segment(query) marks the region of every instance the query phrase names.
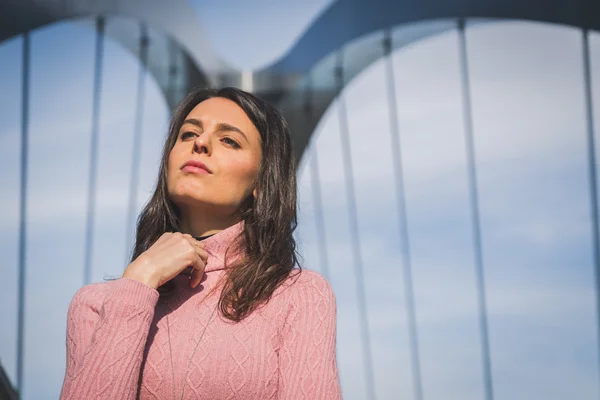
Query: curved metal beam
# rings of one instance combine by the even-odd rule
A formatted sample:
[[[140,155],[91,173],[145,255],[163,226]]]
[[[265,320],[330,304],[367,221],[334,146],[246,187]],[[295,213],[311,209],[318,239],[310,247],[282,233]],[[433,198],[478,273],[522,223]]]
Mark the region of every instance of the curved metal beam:
[[[23,32],[33,30],[42,26],[63,20],[97,16],[119,16],[132,18],[164,33],[175,40],[190,56],[193,61],[204,74],[215,75],[234,71],[221,58],[210,44],[206,34],[200,24],[197,14],[190,1],[184,0],[169,0],[168,4],[162,0],[123,0],[85,1],[69,0],[65,1],[49,0],[9,0],[0,2],[0,41]]]
[[[240,74],[223,61],[210,44],[194,9],[188,0],[170,0],[168,5],[162,0],[111,0],[94,2],[90,1],[24,0],[0,0],[0,42],[13,36],[61,21],[69,20],[89,26],[90,30],[94,30],[95,17],[102,16],[106,18],[107,24],[106,35],[114,39],[130,51],[141,61],[137,28],[141,24],[148,26],[150,46],[146,67],[155,78],[172,109],[191,87],[206,86],[239,85],[241,80]],[[168,64],[174,53],[177,63],[173,66]],[[179,82],[178,88],[173,87],[173,81]],[[179,77],[173,80],[174,74]]]
[[[404,24],[427,20],[464,18],[469,19],[477,18],[494,19],[520,19],[569,25],[594,30],[600,30],[600,3],[589,0],[548,0],[540,1],[498,0],[401,0],[397,1],[381,0],[338,0],[322,13],[306,32],[279,62],[267,69],[274,72],[288,72],[304,73],[324,57],[353,40],[375,31]]]
[[[288,80],[297,75],[298,77],[288,89],[279,89],[283,94],[277,101],[277,105],[283,112],[294,134],[295,148],[300,159],[307,147],[313,132],[323,115],[331,103],[338,95],[340,88],[335,85],[335,77],[334,60],[336,52],[335,50],[318,62],[309,70],[302,74],[288,74]],[[346,79],[346,84],[351,81],[367,67],[383,57],[383,35],[387,29],[382,28],[363,36],[342,47],[341,52],[352,52],[356,56],[348,61]],[[427,37],[441,33],[456,28],[456,18],[431,21],[421,21],[404,25],[393,30],[393,48],[397,49]],[[303,95],[309,82],[320,82],[312,87],[312,112],[309,117],[299,111],[303,105]],[[259,76],[261,81],[268,81],[268,76],[273,72],[263,71],[264,76]],[[281,75],[275,72],[275,76]]]
[[[282,94],[278,100],[278,105],[283,110],[294,132],[297,152],[302,155],[319,120],[339,92],[333,83],[316,90],[316,101],[312,119],[307,119],[297,111],[302,103],[302,93],[305,89],[307,77],[316,72],[321,65],[328,64],[332,55],[340,49],[354,46],[353,42],[361,40],[376,32],[399,26],[406,30],[394,37],[394,48],[398,48],[432,35],[454,28],[455,18],[472,19],[519,19],[568,25],[593,30],[600,30],[600,3],[592,0],[544,0],[523,2],[518,0],[400,0],[396,1],[382,0],[338,0],[320,15],[305,33],[280,61],[258,73],[260,81],[273,81],[273,77],[288,77],[276,81],[286,83],[290,86],[277,88]],[[361,65],[352,66],[352,76],[348,76],[347,82],[381,57],[366,56],[356,62]]]

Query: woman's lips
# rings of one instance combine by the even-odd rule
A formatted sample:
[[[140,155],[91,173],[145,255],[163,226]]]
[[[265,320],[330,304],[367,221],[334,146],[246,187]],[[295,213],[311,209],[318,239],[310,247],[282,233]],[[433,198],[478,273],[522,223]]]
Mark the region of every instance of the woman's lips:
[[[199,174],[209,174],[209,172],[205,169],[192,165],[187,165],[182,168],[182,171],[190,173]]]

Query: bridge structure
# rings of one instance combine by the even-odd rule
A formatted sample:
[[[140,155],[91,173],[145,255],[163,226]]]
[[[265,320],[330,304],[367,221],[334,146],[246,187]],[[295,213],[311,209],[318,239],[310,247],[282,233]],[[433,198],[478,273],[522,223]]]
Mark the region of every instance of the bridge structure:
[[[16,388],[22,388],[23,374],[26,228],[28,121],[30,51],[29,36],[33,30],[58,22],[68,20],[87,25],[96,32],[94,97],[87,234],[88,254],[92,236],[96,168],[100,81],[105,37],[116,40],[140,60],[137,108],[142,108],[144,76],[149,73],[159,86],[169,107],[173,108],[191,88],[202,86],[237,86],[263,97],[282,111],[292,129],[297,154],[300,158],[307,149],[316,126],[334,100],[340,101],[338,114],[347,169],[348,193],[352,236],[356,248],[359,240],[356,216],[348,142],[347,118],[343,101],[343,89],[355,77],[376,61],[386,58],[388,87],[394,87],[394,73],[389,55],[395,50],[427,37],[449,30],[459,30],[460,53],[469,171],[470,200],[478,291],[479,319],[482,348],[482,367],[486,400],[492,400],[494,396],[489,349],[484,271],[481,249],[477,179],[471,124],[469,74],[465,31],[470,25],[502,20],[526,20],[572,26],[581,29],[584,54],[587,111],[588,147],[594,148],[588,35],[590,31],[600,31],[600,2],[589,0],[537,0],[524,2],[517,0],[337,0],[322,12],[284,56],[272,65],[257,71],[238,70],[225,62],[213,48],[189,0],[155,0],[0,0],[0,42],[19,35],[23,36],[22,126],[19,253],[19,298]],[[411,366],[415,399],[422,400],[417,321],[414,308],[410,259],[402,259],[406,287]],[[357,278],[363,357],[368,398],[376,398],[372,373],[365,290]],[[589,158],[596,292],[600,289],[600,258],[595,157],[592,150]],[[391,131],[399,147],[397,120],[394,115],[396,100],[392,89],[388,92]],[[396,150],[395,157],[399,212],[403,215],[401,160]],[[130,210],[134,210],[136,180],[132,173]],[[408,229],[399,221],[403,247],[408,245]],[[361,254],[354,254],[356,274],[362,275]],[[85,275],[86,284],[91,276],[88,256]],[[136,126],[136,136],[142,132]]]

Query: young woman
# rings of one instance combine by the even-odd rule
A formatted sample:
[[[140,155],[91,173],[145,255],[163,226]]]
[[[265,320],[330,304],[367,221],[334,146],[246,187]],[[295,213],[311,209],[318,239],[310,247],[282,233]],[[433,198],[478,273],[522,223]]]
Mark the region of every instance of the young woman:
[[[319,274],[297,268],[296,247],[292,234],[296,226],[296,196],[295,163],[290,134],[286,122],[273,107],[253,95],[233,88],[202,90],[191,93],[175,111],[165,145],[156,190],[138,220],[136,243],[131,262],[119,280],[85,286],[76,293],[69,308],[67,326],[67,368],[60,399],[211,399],[341,399],[336,359],[336,310],[334,294],[326,280]]]

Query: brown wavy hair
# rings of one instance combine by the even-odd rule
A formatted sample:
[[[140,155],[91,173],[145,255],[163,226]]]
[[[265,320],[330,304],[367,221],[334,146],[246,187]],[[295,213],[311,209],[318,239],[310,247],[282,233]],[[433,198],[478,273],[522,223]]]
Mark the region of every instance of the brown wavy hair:
[[[236,88],[227,87],[220,89],[200,89],[192,91],[174,111],[163,151],[159,174],[154,193],[138,218],[135,243],[131,259],[132,261],[149,248],[163,233],[179,231],[179,209],[168,196],[167,183],[168,159],[184,120],[195,106],[205,100],[216,97],[226,98],[236,103],[246,114],[260,133],[262,149],[262,158],[255,184],[257,194],[255,199],[251,194],[240,209],[245,228],[233,245],[243,252],[245,258],[228,270],[219,301],[219,307],[223,316],[233,321],[241,321],[260,305],[267,302],[277,287],[286,280],[295,267],[300,268],[293,233],[297,225],[296,198],[296,162],[290,130],[282,115],[268,103],[254,95]]]

